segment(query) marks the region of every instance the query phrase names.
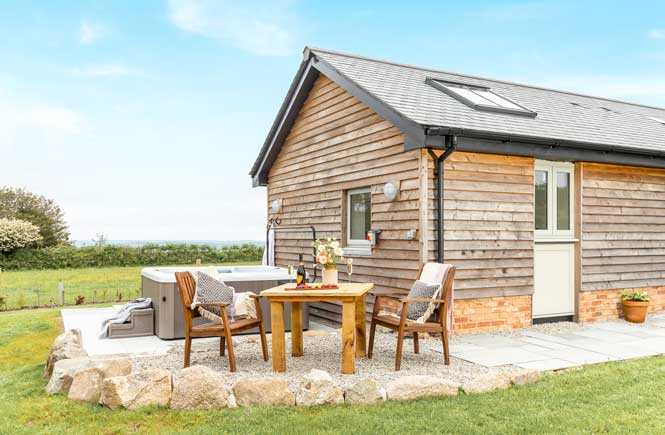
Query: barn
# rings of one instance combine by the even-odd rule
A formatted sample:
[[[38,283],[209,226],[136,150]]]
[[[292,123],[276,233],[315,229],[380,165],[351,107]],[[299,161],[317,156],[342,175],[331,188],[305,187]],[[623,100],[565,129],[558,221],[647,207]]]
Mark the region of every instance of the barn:
[[[462,332],[524,327],[537,322],[565,320],[588,322],[620,317],[620,293],[626,289],[643,289],[651,295],[650,311],[665,310],[665,109],[602,98],[396,63],[308,47],[299,68],[250,173],[254,185],[267,187],[266,214],[273,227],[285,230],[274,232],[274,262],[280,266],[297,263],[298,255],[311,253],[312,235],[338,238],[355,266],[349,277],[340,266],[341,280],[374,282],[377,293],[408,293],[421,264],[432,260],[456,265],[454,331]],[[338,325],[342,308],[332,303],[320,303],[309,306],[310,319]],[[380,234],[374,245],[365,240],[368,230]]]

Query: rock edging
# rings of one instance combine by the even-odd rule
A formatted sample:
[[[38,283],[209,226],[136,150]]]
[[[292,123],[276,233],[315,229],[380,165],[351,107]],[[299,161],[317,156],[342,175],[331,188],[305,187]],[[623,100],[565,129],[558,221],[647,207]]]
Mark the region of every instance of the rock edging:
[[[371,404],[389,400],[409,400],[426,397],[456,396],[461,393],[468,394],[483,393],[536,382],[542,378],[542,373],[535,370],[523,370],[510,373],[488,374],[477,377],[461,385],[433,376],[414,375],[397,378],[382,387],[374,379],[363,379],[345,389],[341,388],[327,371],[313,369],[303,376],[301,386],[294,392],[289,389],[286,380],[275,377],[239,380],[230,389],[224,374],[203,366],[193,366],[182,370],[174,380],[169,370],[159,369],[133,371],[132,364],[129,358],[94,359],[89,357],[83,348],[80,331],[71,329],[57,337],[48,358],[45,371],[49,378],[46,390],[48,394],[64,393],[72,400],[97,403],[111,409],[124,408],[132,410],[151,405],[168,406],[175,410],[200,410],[260,406],[312,406],[343,403],[354,404]]]

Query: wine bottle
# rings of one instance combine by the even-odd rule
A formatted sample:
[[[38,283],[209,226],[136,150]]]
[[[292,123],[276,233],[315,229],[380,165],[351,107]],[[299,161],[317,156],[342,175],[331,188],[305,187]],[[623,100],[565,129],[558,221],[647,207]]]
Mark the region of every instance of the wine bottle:
[[[299,264],[297,269],[296,282],[297,286],[304,285],[305,283],[306,276],[306,272],[303,261],[303,255],[299,253]]]

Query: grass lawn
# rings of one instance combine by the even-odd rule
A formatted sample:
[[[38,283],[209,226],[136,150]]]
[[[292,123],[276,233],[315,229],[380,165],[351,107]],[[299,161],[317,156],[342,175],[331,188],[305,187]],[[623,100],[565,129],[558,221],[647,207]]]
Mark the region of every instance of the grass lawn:
[[[6,309],[18,308],[26,306],[47,305],[58,301],[58,283],[63,282],[65,290],[65,303],[73,304],[76,296],[81,295],[85,296],[87,302],[117,301],[120,295],[124,301],[139,296],[141,283],[140,270],[146,266],[129,266],[123,267],[41,270],[17,271],[6,271],[0,272],[0,297],[6,297]],[[254,263],[232,263],[237,264],[256,264]]]
[[[47,434],[200,433],[263,433],[267,434],[362,433],[398,434],[409,433],[516,434],[597,434],[614,433],[649,434],[662,433],[665,424],[665,357],[658,357],[598,365],[564,374],[548,376],[537,384],[487,394],[423,400],[411,402],[389,402],[374,406],[329,406],[309,408],[260,408],[196,412],[173,412],[166,409],[152,408],[139,411],[108,410],[98,406],[71,402],[61,396],[47,396],[44,392],[46,380],[42,378],[43,364],[53,340],[60,331],[60,318],[58,309],[43,309],[0,313],[0,434]]]

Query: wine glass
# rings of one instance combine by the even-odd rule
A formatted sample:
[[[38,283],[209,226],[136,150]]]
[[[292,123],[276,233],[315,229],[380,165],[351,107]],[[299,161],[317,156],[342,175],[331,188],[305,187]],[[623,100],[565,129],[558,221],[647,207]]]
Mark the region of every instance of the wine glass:
[[[352,260],[350,257],[346,262],[346,272],[348,276],[348,282],[351,282],[351,278],[353,271]]]

